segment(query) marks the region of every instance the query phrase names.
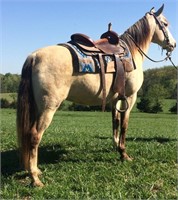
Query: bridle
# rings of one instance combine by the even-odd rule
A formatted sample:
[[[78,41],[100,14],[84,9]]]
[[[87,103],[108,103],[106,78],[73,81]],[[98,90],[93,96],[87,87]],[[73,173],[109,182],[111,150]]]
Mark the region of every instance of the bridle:
[[[137,47],[140,53],[153,62],[157,62],[155,63],[160,62],[167,61],[169,59],[173,66],[177,69],[177,68],[173,62],[171,58],[171,52],[168,52],[167,50],[166,57],[164,59],[160,60],[154,60],[152,59],[144,53],[144,52],[136,42],[132,36],[126,31],[127,32],[125,32],[134,43]],[[148,14],[152,15],[162,31],[164,35],[165,40],[168,46],[169,44],[170,46],[170,41],[168,33],[163,22],[161,22],[153,12],[148,12]]]
[[[154,13],[150,12],[147,12],[154,17],[156,21],[163,33],[165,38],[165,40],[167,43],[167,45],[170,45],[170,41],[169,38],[168,33],[163,22],[160,21]]]

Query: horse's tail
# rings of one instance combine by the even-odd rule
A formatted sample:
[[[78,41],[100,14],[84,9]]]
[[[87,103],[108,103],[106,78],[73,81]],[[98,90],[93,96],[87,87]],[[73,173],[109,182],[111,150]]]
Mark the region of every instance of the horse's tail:
[[[31,136],[30,131],[34,124],[36,120],[35,108],[35,104],[32,87],[32,75],[33,57],[29,56],[26,60],[23,66],[22,70],[21,79],[18,92],[17,109],[17,129],[18,143],[20,152],[20,156],[22,164],[23,164],[25,169],[28,169],[30,152],[30,146]]]

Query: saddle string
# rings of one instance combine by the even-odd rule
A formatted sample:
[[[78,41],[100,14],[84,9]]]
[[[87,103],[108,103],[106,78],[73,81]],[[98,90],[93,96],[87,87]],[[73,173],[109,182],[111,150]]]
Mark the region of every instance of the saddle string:
[[[167,51],[166,56],[164,59],[160,60],[154,60],[148,56],[147,56],[145,52],[144,54],[144,52],[136,42],[132,36],[127,32],[125,32],[134,43],[138,49],[140,53],[144,55],[145,57],[151,61],[156,63],[166,61],[169,59],[173,66],[177,69],[178,69],[173,62],[171,58],[171,53],[168,53]]]

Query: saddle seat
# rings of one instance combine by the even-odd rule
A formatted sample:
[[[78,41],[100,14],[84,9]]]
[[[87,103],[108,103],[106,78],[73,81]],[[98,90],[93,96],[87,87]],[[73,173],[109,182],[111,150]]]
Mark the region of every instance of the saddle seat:
[[[101,35],[100,39],[95,41],[91,39],[91,38],[84,34],[78,33],[72,35],[71,38],[71,42],[75,43],[75,44],[88,53],[91,52],[91,54],[94,53],[103,53],[109,55],[118,54],[120,55],[124,53],[124,49],[121,44],[120,46],[120,41],[118,35],[118,34],[113,31],[107,31]]]

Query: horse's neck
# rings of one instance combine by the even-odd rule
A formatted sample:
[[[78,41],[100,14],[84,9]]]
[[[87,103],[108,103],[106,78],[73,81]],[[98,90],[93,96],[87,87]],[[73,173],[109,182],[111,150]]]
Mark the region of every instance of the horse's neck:
[[[149,35],[148,36],[147,41],[145,45],[145,46],[142,47],[143,52],[144,52],[146,55],[150,47],[150,45],[152,41],[156,26],[154,18],[149,14],[146,14],[145,18],[147,19],[149,25],[150,31]]]
[[[155,21],[153,17],[148,14],[145,16],[148,22],[150,30],[150,32],[148,36],[147,41],[141,48],[145,55],[146,54],[147,54],[151,44],[155,30],[156,26],[155,25]],[[142,60],[142,64],[145,58],[145,56],[139,51],[137,51],[137,52],[134,57],[136,57],[133,59],[137,60],[137,57],[139,61],[137,61],[138,63],[141,59]]]
[[[127,45],[129,46],[132,53],[133,58],[137,67],[142,67],[142,63],[143,63],[145,57],[142,53],[141,51],[143,51],[146,55],[148,51],[154,34],[155,28],[155,22],[153,18],[149,15],[147,15],[144,17],[147,21],[148,25],[147,25],[149,29],[148,33],[145,38],[140,34],[145,31],[145,27],[140,27],[140,28],[137,34],[133,35],[131,35],[133,38],[135,42],[135,45],[133,41],[132,44],[133,45]],[[129,34],[131,34],[131,31],[130,31],[135,25],[132,26],[132,27],[128,29],[125,34],[123,34],[123,39],[129,37],[125,36],[124,36],[127,32],[128,31]],[[137,44],[137,41],[136,37],[139,38],[137,37],[143,38],[143,43]],[[137,46],[138,44],[139,48],[140,46],[141,52]],[[140,20],[136,23],[138,27],[138,22],[142,20]],[[126,43],[128,42],[128,38],[127,41]],[[130,37],[129,40],[131,40]]]

